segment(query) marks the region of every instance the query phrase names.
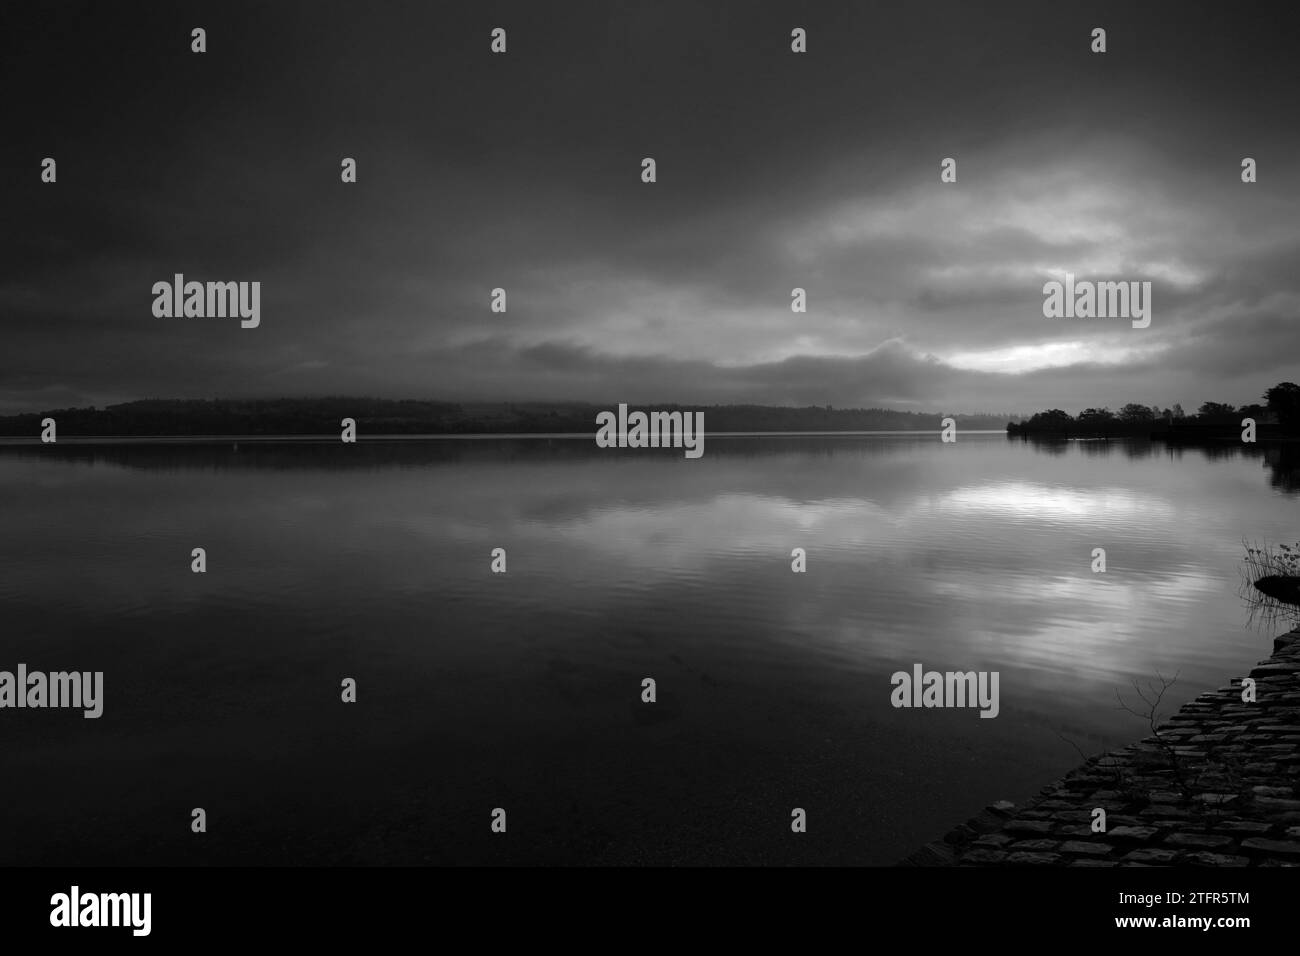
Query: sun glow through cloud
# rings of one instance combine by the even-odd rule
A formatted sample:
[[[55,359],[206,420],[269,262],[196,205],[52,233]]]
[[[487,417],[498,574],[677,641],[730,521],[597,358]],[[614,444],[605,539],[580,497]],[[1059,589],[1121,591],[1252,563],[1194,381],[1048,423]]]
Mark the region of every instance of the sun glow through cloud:
[[[1075,340],[954,353],[942,359],[947,365],[958,369],[987,372],[1016,373],[1084,364],[1121,365],[1149,359],[1165,349],[1161,346],[1145,346],[1121,345]]]

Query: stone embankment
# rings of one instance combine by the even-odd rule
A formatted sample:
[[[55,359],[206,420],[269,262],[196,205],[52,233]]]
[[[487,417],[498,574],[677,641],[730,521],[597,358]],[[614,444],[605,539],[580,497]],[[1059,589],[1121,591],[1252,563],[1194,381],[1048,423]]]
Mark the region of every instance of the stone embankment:
[[[1276,639],[1273,656],[1251,670],[1255,701],[1244,700],[1242,679],[1195,699],[1157,728],[1156,734],[1126,748],[1090,759],[1021,807],[997,803],[901,862],[911,866],[990,866],[1021,865],[1096,867],[1131,866],[1300,866],[1300,633],[1300,628]],[[1093,832],[1098,808],[1105,811],[1105,832]]]

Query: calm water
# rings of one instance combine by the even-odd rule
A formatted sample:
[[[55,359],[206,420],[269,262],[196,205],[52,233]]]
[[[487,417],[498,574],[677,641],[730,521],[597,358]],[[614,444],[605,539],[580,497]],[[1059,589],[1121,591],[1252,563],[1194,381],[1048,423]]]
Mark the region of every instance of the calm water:
[[[1069,739],[1089,754],[1139,738],[1144,724],[1115,704],[1132,679],[1178,673],[1171,706],[1224,683],[1270,652],[1274,628],[1250,629],[1238,591],[1242,537],[1294,542],[1300,536],[1295,485],[1257,452],[1173,452],[1159,445],[1077,443],[1043,446],[969,434],[949,446],[932,437],[709,438],[703,459],[687,461],[677,452],[599,450],[586,440],[510,440],[224,446],[76,445],[0,447],[0,668],[104,670],[105,715],[95,722],[70,711],[0,711],[0,862],[47,863],[890,863],[996,799],[1023,800],[1079,761]],[[918,662],[938,670],[999,670],[1002,713],[991,721],[970,710],[892,709],[889,676]],[[791,807],[808,810],[809,833],[789,833]],[[191,808],[207,809],[209,833],[190,834]],[[190,550],[207,548],[208,574],[190,573]],[[657,679],[659,703],[640,703],[641,678]],[[342,678],[358,680],[358,704],[339,702]],[[508,834],[490,833],[492,808],[508,810]],[[790,573],[791,548],[807,549],[808,573]],[[490,574],[490,551],[507,549],[508,573]],[[1090,572],[1092,548],[1107,549],[1108,573]]]

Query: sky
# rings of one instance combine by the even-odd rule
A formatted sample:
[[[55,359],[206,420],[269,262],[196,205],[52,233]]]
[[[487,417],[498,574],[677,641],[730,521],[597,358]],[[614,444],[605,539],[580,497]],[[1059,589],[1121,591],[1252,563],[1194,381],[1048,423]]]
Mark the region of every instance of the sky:
[[[0,15],[0,72],[7,94],[0,150],[0,414],[160,398],[356,395],[460,401],[825,404],[937,411],[1026,413],[1049,407],[1249,403],[1278,381],[1300,381],[1300,152],[1292,23],[1265,4],[716,2],[148,3],[7,3]],[[1045,318],[1043,284],[1068,273],[1095,281],[1151,281],[1152,323],[1138,330],[1125,318]],[[262,322],[154,316],[152,286],[178,273],[199,281],[260,281]],[[342,158],[357,159],[357,183],[340,182]],[[1258,183],[1241,182],[1242,157],[1257,160]],[[1093,27],[1107,29],[1107,53],[1090,52]],[[490,53],[492,28],[506,29],[507,53]],[[207,30],[207,53],[190,52],[193,27]],[[807,313],[791,312],[792,288],[807,290]],[[42,158],[57,160],[57,182],[41,183]],[[790,51],[793,28],[807,30],[807,53]],[[641,182],[642,158],[656,159],[657,182]],[[955,158],[957,182],[940,182],[940,163]],[[507,291],[506,313],[489,310],[496,287]]]

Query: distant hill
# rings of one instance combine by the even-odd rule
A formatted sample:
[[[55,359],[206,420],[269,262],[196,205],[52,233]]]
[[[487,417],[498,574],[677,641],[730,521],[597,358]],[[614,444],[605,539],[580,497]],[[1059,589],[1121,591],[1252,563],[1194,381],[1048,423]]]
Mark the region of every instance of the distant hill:
[[[462,404],[433,401],[329,397],[244,400],[142,400],[98,408],[69,408],[0,417],[0,437],[39,437],[42,418],[54,418],[60,437],[119,437],[229,435],[338,435],[343,417],[356,419],[359,435],[420,434],[595,433],[597,412],[617,409],[617,404],[604,405],[569,403],[484,403]],[[880,409],[837,409],[829,406],[789,407],[752,405],[719,406],[632,404],[630,410],[703,411],[708,432],[797,431],[939,430],[944,415]],[[952,415],[960,429],[1003,429],[1011,416],[1004,414]]]

